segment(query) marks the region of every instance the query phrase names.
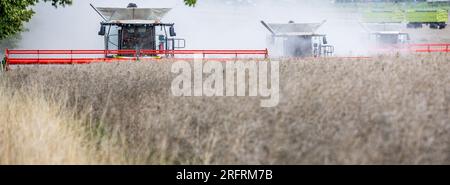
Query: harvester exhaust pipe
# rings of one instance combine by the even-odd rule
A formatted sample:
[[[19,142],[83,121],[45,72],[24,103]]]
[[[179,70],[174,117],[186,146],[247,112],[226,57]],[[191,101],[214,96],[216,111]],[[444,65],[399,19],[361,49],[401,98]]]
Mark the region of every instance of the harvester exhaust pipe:
[[[260,22],[264,25],[262,26],[266,27],[272,34],[272,35],[276,35],[276,34],[270,26],[263,21]]]
[[[101,14],[97,8],[94,8],[96,7],[91,4],[89,5],[99,14],[102,19],[104,19],[104,21],[108,22],[108,20]]]
[[[137,4],[133,3],[129,3],[127,7],[128,8],[137,8]]]

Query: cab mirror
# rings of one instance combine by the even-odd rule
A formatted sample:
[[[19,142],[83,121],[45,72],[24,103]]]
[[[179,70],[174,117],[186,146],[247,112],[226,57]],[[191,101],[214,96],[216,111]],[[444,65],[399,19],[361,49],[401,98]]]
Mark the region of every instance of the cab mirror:
[[[106,27],[103,25],[101,25],[100,32],[99,30],[98,35],[103,36],[106,34]]]
[[[172,25],[169,30],[170,34],[171,37],[175,37],[176,35],[175,29]]]

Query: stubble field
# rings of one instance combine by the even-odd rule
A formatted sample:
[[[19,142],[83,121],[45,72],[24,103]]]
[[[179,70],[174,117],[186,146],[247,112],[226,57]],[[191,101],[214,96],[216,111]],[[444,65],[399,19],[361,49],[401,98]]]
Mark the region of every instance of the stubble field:
[[[103,64],[72,66],[33,66],[16,68],[0,76],[0,164],[229,164],[450,164],[450,56],[446,54],[437,55],[381,56],[370,60],[330,59],[282,60],[280,68],[280,104],[273,108],[260,108],[260,97],[173,97],[170,90],[172,80],[177,75],[170,72],[171,62],[144,63]]]

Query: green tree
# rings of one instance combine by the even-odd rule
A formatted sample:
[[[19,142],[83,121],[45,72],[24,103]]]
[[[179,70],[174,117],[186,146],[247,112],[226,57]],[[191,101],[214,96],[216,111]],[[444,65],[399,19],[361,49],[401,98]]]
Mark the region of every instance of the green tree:
[[[188,6],[195,6],[195,5],[197,1],[198,0],[184,0],[185,4]]]
[[[35,5],[40,0],[2,0],[0,3],[0,40],[7,38],[16,34],[24,30],[24,25],[23,27],[24,22],[28,22],[34,14],[34,11],[28,7]],[[56,6],[61,6],[70,5],[72,2],[72,0],[43,0],[46,2],[51,2],[53,6],[58,7]]]

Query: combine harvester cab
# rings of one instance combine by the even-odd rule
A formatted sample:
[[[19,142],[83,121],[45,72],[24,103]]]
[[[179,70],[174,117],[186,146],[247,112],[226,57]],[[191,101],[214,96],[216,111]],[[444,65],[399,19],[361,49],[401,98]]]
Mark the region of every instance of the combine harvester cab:
[[[268,45],[270,49],[272,56],[281,57],[311,57],[332,56],[334,52],[334,47],[328,44],[327,39],[325,34],[316,34],[317,29],[325,23],[325,21],[318,23],[294,23],[292,20],[288,23],[268,23],[261,21],[264,27],[268,29],[271,34],[268,38]]]
[[[371,40],[375,42],[378,46],[391,45],[408,44],[410,41],[410,37],[408,33],[397,31],[377,31],[379,32],[375,32],[371,33]]]
[[[404,24],[400,23],[365,23],[366,30],[368,30],[370,35],[370,40],[376,44],[381,46],[385,45],[389,45],[408,44],[410,41],[410,37],[408,33],[404,32],[402,28]]]
[[[174,23],[164,23],[160,20],[172,9],[168,8],[139,8],[134,4],[130,3],[127,8],[117,8],[95,7],[91,4],[92,8],[105,20],[99,24],[101,24],[99,35],[104,36],[105,50],[134,50],[137,52],[137,56],[148,57],[161,57],[161,55],[168,56],[173,50],[178,49],[185,48],[186,43],[184,39],[175,38],[176,34],[174,27]],[[104,57],[133,57],[130,53],[124,52],[122,53],[108,54]],[[148,52],[151,51],[157,51],[157,50],[162,52]]]

